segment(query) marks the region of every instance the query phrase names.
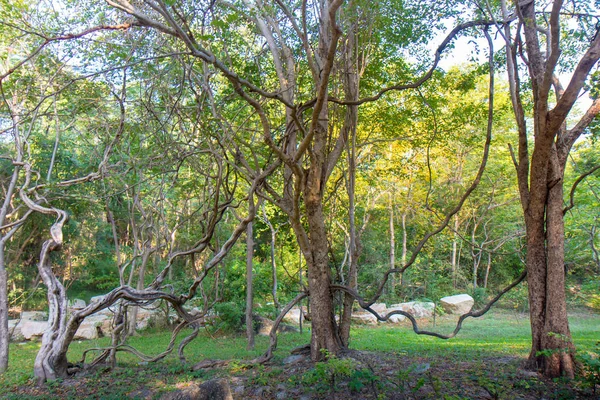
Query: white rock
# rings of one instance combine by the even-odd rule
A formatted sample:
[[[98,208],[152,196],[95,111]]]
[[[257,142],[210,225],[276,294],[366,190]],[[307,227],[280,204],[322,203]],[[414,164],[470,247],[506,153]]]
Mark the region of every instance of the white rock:
[[[142,330],[146,329],[150,326],[156,326],[161,323],[164,325],[166,317],[162,309],[158,308],[152,308],[146,309],[142,308],[138,308],[136,316],[136,330]]]
[[[432,317],[435,306],[435,304],[430,302],[426,302],[412,301],[413,302],[402,303],[391,305],[388,309],[396,309],[404,311],[410,313],[414,317],[418,319]]]
[[[86,317],[79,327],[74,337],[76,339],[96,339],[103,335],[106,336],[110,334],[111,329],[111,317],[104,314],[96,314]]]
[[[48,325],[47,321],[42,321],[22,320],[20,326],[21,324],[21,331],[23,336],[26,340],[30,340],[35,337],[41,337],[47,329]]]
[[[374,311],[381,315],[385,315],[386,313],[387,307],[385,303],[374,303],[370,308]]]
[[[398,314],[396,314],[389,317],[388,322],[391,323],[395,324],[403,322],[406,318],[404,315]],[[398,310],[405,311],[403,308],[399,307],[390,306],[386,311],[386,314]]]
[[[301,308],[297,306],[293,306],[283,318],[283,321],[289,324],[298,325],[299,325],[299,321],[301,313],[304,317],[306,315],[307,311],[306,307],[304,306]],[[303,318],[304,322],[305,318]]]
[[[39,311],[23,311],[20,316],[21,320],[26,321],[24,320],[31,321],[45,321],[49,318],[47,312]]]
[[[24,340],[25,339],[22,333],[20,320],[9,320],[8,323],[9,332],[10,336],[10,341],[19,342]]]
[[[89,340],[96,339],[100,337],[98,330],[102,328],[97,327],[93,324],[83,322],[78,329],[73,339],[79,340],[84,339]]]
[[[440,299],[440,303],[446,312],[453,314],[457,314],[461,315],[469,312],[474,304],[474,299],[470,295],[466,294],[458,294],[460,295],[448,296]]]
[[[68,302],[68,307],[72,309],[78,310],[82,309],[86,307],[86,303],[84,300],[80,299],[73,299]]]
[[[90,301],[90,305],[92,303],[99,302],[103,300],[105,296],[104,295],[101,295],[97,296],[91,297]]]
[[[390,316],[388,320],[389,323],[396,324],[403,322],[406,318],[404,315],[395,314],[395,315]]]
[[[351,321],[358,324],[375,324],[377,323],[377,319],[374,315],[369,312],[353,312],[352,314]]]

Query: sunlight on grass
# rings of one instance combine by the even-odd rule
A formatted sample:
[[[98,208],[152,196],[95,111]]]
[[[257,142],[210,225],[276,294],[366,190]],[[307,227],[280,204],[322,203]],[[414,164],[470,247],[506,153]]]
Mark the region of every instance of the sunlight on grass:
[[[443,340],[429,336],[414,334],[408,322],[396,326],[384,324],[374,327],[356,327],[352,329],[351,348],[360,350],[386,352],[400,357],[404,356],[435,359],[452,358],[456,360],[476,360],[492,357],[527,357],[530,341],[529,321],[526,315],[503,310],[496,310],[481,318],[466,320],[459,335],[453,339]],[[190,364],[206,359],[232,359],[249,360],[264,353],[268,345],[268,337],[256,337],[256,348],[252,351],[246,351],[246,337],[233,335],[213,337],[208,332],[201,332],[196,339],[185,348],[185,356]],[[9,370],[0,377],[0,394],[8,388],[31,383],[34,359],[39,348],[37,341],[20,344],[10,344],[11,358]],[[582,351],[591,350],[600,337],[600,315],[578,313],[571,316],[571,329],[576,347]],[[163,351],[169,343],[171,333],[147,331],[130,339],[129,343],[145,354],[154,355]],[[280,362],[293,348],[309,343],[311,333],[306,329],[303,334],[296,333],[280,335],[274,362]],[[107,346],[110,342],[109,337],[96,340],[73,342],[68,356],[71,362],[78,362],[86,349]],[[174,373],[186,369],[179,361],[177,354],[177,344],[192,331],[188,330],[180,333],[175,350],[160,363],[148,365],[148,369],[166,368]],[[454,329],[455,319],[447,316],[437,319],[435,329],[431,320],[422,322],[422,329],[450,332]],[[118,356],[119,365],[125,367],[139,364],[140,360],[132,354],[121,352]],[[126,375],[133,370],[123,369],[113,373],[121,379],[129,380],[135,378]],[[156,386],[175,384],[168,381],[156,382]],[[94,354],[88,354],[87,362],[94,358]]]

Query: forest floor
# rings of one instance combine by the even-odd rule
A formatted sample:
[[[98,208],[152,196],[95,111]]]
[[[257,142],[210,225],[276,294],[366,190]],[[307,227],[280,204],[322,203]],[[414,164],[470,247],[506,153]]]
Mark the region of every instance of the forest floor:
[[[194,371],[188,366],[182,365],[174,353],[158,363],[142,365],[130,354],[119,355],[119,366],[113,371],[100,367],[81,376],[36,386],[32,378],[33,361],[40,343],[14,344],[11,348],[11,365],[8,372],[0,377],[0,399],[77,399],[86,398],[109,399],[154,399],[175,391],[186,391],[191,387],[213,379],[225,379],[229,383],[234,399],[547,399],[600,398],[600,386],[596,385],[596,394],[585,379],[579,378],[574,381],[544,379],[536,373],[522,369],[530,345],[529,322],[526,314],[504,310],[493,310],[484,317],[467,320],[457,338],[445,340],[414,334],[407,323],[397,326],[358,327],[352,330],[352,351],[346,356],[315,364],[302,357],[290,357],[290,350],[309,342],[310,332],[282,334],[273,360],[268,365],[250,366],[243,362],[261,354],[267,347],[267,338],[258,337],[255,351],[246,351],[244,337],[202,334],[185,349],[190,365],[206,359],[234,360],[225,367]],[[597,343],[600,339],[600,315],[581,310],[571,314],[571,329],[579,355],[598,350]],[[166,347],[170,335],[165,332],[145,332],[131,340],[131,344],[146,353],[157,353]],[[73,343],[69,356],[73,360],[78,360],[85,349],[108,344],[105,338]],[[435,330],[447,333],[453,330],[455,317],[437,317]],[[422,321],[424,328],[433,329],[433,320]]]

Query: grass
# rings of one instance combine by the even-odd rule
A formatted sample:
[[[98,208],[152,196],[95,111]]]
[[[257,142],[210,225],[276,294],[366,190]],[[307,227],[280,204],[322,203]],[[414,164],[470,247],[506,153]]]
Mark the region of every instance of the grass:
[[[397,326],[383,324],[376,327],[357,327],[352,329],[351,348],[379,355],[364,365],[375,365],[381,394],[398,387],[413,391],[414,398],[437,398],[440,387],[448,393],[456,393],[473,398],[481,395],[480,388],[485,386],[487,393],[506,386],[524,392],[537,390],[536,395],[545,395],[548,387],[537,381],[516,379],[518,364],[527,357],[530,344],[529,320],[526,315],[504,310],[494,310],[483,317],[466,320],[457,338],[442,340],[428,336],[414,334],[408,322]],[[204,331],[186,349],[185,354],[190,364],[207,359],[238,359],[226,369],[192,372],[178,361],[176,351],[157,363],[140,366],[139,360],[131,354],[119,353],[119,368],[113,371],[98,370],[91,375],[63,383],[51,383],[45,387],[34,389],[32,370],[39,343],[10,344],[11,358],[9,370],[0,377],[0,398],[78,398],[84,390],[88,398],[112,398],[151,398],[165,392],[186,386],[191,382],[220,376],[246,381],[246,391],[241,398],[270,398],[267,392],[254,396],[249,388],[267,386],[273,382],[284,382],[294,390],[295,385],[307,371],[283,371],[282,360],[292,348],[309,343],[310,334],[306,329],[303,334],[296,333],[280,335],[275,358],[270,366],[247,370],[243,362],[261,354],[267,349],[268,337],[256,337],[256,350],[247,352],[245,338],[233,335],[214,337]],[[573,339],[579,352],[590,351],[600,339],[600,315],[578,312],[570,317]],[[129,343],[146,354],[157,354],[167,346],[171,335],[167,332],[147,331],[141,335],[131,338]],[[109,337],[96,340],[75,342],[70,347],[69,360],[77,362],[85,349],[109,345]],[[386,374],[407,377],[413,366],[425,363],[432,366],[426,381],[422,376],[412,384],[398,383],[397,378],[388,378]],[[436,321],[435,331],[448,333],[454,329],[455,319],[445,315]],[[465,393],[464,383],[453,384],[454,375],[448,375],[447,369],[462,381],[467,376],[475,386]],[[423,321],[422,329],[434,330],[432,320]],[[374,386],[372,392],[354,398],[376,398]],[[560,394],[550,398],[576,398]],[[566,392],[572,394],[571,387],[566,387]],[[460,371],[452,369],[461,364]],[[295,398],[292,391],[287,398]],[[553,386],[554,391],[564,390]],[[495,399],[503,396],[489,395]],[[178,339],[185,337],[184,331]]]
[[[524,314],[502,310],[493,310],[479,318],[471,318],[464,321],[461,331],[454,339],[442,340],[431,336],[414,334],[408,322],[404,322],[400,328],[388,325],[384,325],[376,329],[361,327],[352,329],[352,340],[351,347],[360,350],[391,352],[401,352],[407,354],[416,354],[426,357],[438,357],[443,356],[472,358],[475,353],[484,356],[506,356],[527,357],[531,342],[530,326],[528,316]],[[583,312],[577,312],[570,317],[570,326],[574,342],[579,351],[590,351],[600,338],[600,316]],[[447,334],[452,332],[455,326],[456,319],[448,316],[438,319],[435,329],[431,320],[424,324],[420,328]]]

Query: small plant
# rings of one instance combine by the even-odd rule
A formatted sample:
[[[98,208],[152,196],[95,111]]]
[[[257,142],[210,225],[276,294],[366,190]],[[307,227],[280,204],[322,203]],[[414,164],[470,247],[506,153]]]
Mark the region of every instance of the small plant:
[[[322,350],[325,357],[326,361],[316,363],[314,369],[304,374],[302,381],[304,385],[313,387],[317,392],[322,393],[329,391],[332,397],[337,390],[340,378],[347,377],[351,377],[356,370],[356,367],[354,363],[351,359],[342,359],[330,354],[326,350]]]
[[[415,384],[412,384],[412,374],[420,367],[415,364],[404,370],[399,370],[396,375],[398,381],[398,385],[403,395],[409,391],[412,393],[416,393],[420,388],[424,386],[426,381],[424,377],[420,377]]]
[[[477,287],[472,291],[472,296],[474,300],[475,305],[473,306],[477,309],[483,306],[487,303],[488,298],[487,293],[487,289],[482,287]]]
[[[227,302],[225,303],[220,303],[215,305],[215,311],[218,316],[218,320],[217,324],[220,329],[227,332],[238,332],[242,331],[244,324],[244,312],[240,306],[233,302]]]
[[[596,343],[596,348],[592,351],[588,353],[579,356],[579,360],[581,363],[582,373],[580,378],[584,387],[591,388],[594,396],[596,396],[597,392],[596,387],[600,385],[600,341]]]
[[[374,388],[375,383],[380,379],[374,374],[372,370],[367,368],[355,370],[351,375],[348,384],[348,386],[351,392],[359,392],[366,386],[370,386],[376,391]]]
[[[489,395],[493,399],[498,399],[502,398],[506,391],[511,389],[512,385],[507,385],[507,382],[501,382],[494,379],[491,379],[487,377],[479,377],[478,383]]]

